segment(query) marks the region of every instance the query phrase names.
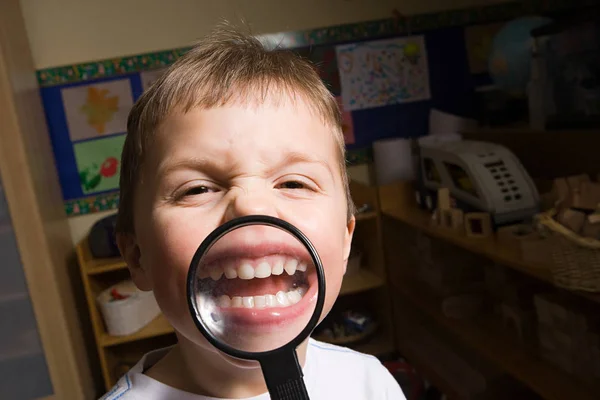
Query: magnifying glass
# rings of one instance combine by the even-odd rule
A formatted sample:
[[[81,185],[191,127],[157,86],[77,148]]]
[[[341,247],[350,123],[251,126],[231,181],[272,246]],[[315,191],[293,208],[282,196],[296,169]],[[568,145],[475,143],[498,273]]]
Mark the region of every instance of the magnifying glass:
[[[312,332],[320,319],[325,297],[325,281],[322,263],[314,246],[300,230],[286,221],[271,216],[253,215],[230,220],[210,233],[200,245],[192,260],[187,277],[187,292],[189,309],[196,326],[210,343],[224,353],[236,358],[259,361],[270,397],[275,400],[304,400],[309,398],[303,378],[302,370],[297,357],[296,349]]]

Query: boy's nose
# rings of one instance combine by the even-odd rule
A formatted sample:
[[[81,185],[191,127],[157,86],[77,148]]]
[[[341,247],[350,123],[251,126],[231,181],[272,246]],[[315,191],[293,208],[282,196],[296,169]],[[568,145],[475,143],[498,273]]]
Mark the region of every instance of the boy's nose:
[[[266,194],[258,191],[251,192],[239,190],[232,198],[228,205],[225,216],[226,221],[236,218],[249,215],[261,215],[276,216],[276,212],[273,203]]]

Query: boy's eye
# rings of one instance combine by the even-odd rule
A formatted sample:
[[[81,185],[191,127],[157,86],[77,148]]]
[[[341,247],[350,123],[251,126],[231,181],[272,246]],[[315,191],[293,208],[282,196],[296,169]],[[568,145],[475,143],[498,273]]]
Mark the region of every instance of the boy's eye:
[[[298,181],[286,181],[280,185],[281,188],[286,189],[301,189],[306,187],[307,186],[303,183]]]
[[[192,196],[207,193],[211,190],[210,188],[206,186],[200,185],[201,186],[196,186],[189,189],[184,192],[184,196]]]

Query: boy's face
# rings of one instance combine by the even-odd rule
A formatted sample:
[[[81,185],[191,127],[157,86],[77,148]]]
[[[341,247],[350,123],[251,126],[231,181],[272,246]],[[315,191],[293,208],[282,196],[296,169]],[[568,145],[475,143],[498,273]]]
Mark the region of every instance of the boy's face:
[[[230,105],[207,110],[195,109],[187,113],[171,115],[160,125],[146,158],[136,196],[135,211],[135,237],[126,245],[125,254],[135,282],[142,290],[152,289],[163,312],[177,331],[196,344],[207,345],[189,315],[186,296],[186,279],[190,262],[199,245],[209,233],[225,222],[237,217],[259,214],[277,217],[294,225],[302,231],[315,246],[322,260],[327,286],[323,317],[329,312],[339,292],[349,253],[355,220],[347,221],[346,199],[339,168],[337,151],[333,134],[320,118],[312,113],[304,101],[299,98],[293,103],[288,100],[276,105],[269,101],[257,106]],[[252,287],[253,294],[244,289],[245,297],[264,296],[269,306],[259,305],[263,312],[270,307],[273,315],[286,315],[286,306],[273,300],[275,290],[286,292],[286,288],[273,289],[275,279],[278,286],[285,285],[286,271],[276,276],[277,263],[281,263],[276,257],[251,250],[247,256],[238,257],[227,265],[238,273],[220,275],[220,280],[236,280],[236,284],[224,287]],[[287,328],[298,333],[307,319],[288,311],[285,323],[261,329],[254,339],[258,350]],[[261,227],[247,227],[244,234],[232,235],[225,248],[256,247],[256,238],[266,241],[287,241],[281,237],[270,238]],[[240,279],[240,268],[256,267],[267,262],[273,273],[267,278]],[[235,311],[250,322],[258,309],[245,302]],[[231,300],[240,293],[225,293]],[[305,313],[313,313],[310,305]],[[269,280],[273,284],[260,286]],[[304,296],[313,296],[309,290]]]

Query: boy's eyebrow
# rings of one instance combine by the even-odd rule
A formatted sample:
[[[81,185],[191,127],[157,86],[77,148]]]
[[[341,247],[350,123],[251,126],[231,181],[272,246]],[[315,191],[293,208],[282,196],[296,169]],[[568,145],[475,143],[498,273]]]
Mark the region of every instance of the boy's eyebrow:
[[[162,176],[167,175],[173,171],[184,168],[194,170],[205,171],[212,174],[222,174],[223,172],[215,161],[209,159],[204,157],[192,157],[177,161],[172,163],[170,162],[163,164],[158,168],[157,175]],[[291,164],[303,163],[316,164],[320,165],[326,169],[333,179],[334,175],[330,165],[325,161],[308,154],[296,152],[288,152],[285,157],[274,166],[268,170],[268,174],[271,174],[280,169],[286,165]],[[230,167],[230,171],[236,169]]]
[[[163,163],[163,164],[159,166],[157,173],[158,176],[164,176],[170,173],[179,169],[183,169],[198,170],[206,171],[210,173],[214,172],[214,173],[218,172],[218,168],[216,164],[212,161],[206,158],[200,157],[191,157],[172,162]]]
[[[270,172],[277,170],[288,164],[304,163],[317,164],[321,165],[328,171],[332,178],[334,177],[333,171],[331,169],[330,165],[326,161],[321,159],[305,153],[293,152],[289,152]]]

